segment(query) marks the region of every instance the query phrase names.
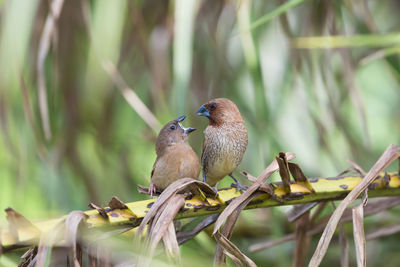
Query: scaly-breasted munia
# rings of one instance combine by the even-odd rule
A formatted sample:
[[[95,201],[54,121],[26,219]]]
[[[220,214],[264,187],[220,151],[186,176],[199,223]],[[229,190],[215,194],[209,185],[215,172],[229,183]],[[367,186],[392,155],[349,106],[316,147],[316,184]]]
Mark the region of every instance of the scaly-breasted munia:
[[[187,116],[182,116],[166,124],[161,130],[157,138],[156,145],[156,151],[157,157],[151,173],[151,184],[149,190],[150,195],[153,195],[157,190],[162,191],[172,183],[181,178],[189,178],[198,179],[200,171],[200,163],[198,157],[188,142],[188,134],[195,130],[194,128],[184,128],[181,123]]]
[[[232,173],[240,163],[247,147],[248,141],[247,131],[240,113],[236,105],[231,100],[224,98],[217,98],[210,101],[201,106],[197,112],[197,115],[204,116],[209,119],[209,124],[204,132],[205,135],[201,159],[201,163],[203,172],[203,181],[208,183],[210,186],[214,186],[228,174],[236,183],[236,187],[242,192],[243,188],[237,180],[233,177]]]

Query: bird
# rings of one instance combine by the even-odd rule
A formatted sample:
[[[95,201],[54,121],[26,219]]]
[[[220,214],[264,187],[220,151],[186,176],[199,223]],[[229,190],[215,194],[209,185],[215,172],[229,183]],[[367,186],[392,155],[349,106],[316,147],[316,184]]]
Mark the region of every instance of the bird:
[[[216,184],[228,174],[235,182],[234,186],[241,192],[245,189],[234,176],[232,173],[238,166],[241,162],[248,144],[248,137],[247,130],[239,110],[234,102],[226,98],[217,98],[209,101],[201,106],[195,114],[209,118],[209,123],[204,132],[204,138],[201,158],[201,162],[203,177],[203,181],[211,186],[216,188]]]
[[[189,178],[198,179],[200,172],[200,162],[198,157],[188,142],[188,135],[197,129],[193,128],[183,128],[182,121],[187,117],[184,115],[167,123],[160,131],[157,138],[155,148],[157,156],[151,172],[151,181],[149,189],[149,193],[152,197],[157,191],[162,191],[171,184],[177,180],[183,178]]]

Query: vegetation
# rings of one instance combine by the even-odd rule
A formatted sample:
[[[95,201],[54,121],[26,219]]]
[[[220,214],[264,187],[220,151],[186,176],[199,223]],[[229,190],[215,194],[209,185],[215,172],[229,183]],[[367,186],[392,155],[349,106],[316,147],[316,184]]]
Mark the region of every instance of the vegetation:
[[[155,158],[154,141],[160,125],[183,114],[189,115],[185,124],[200,129],[191,135],[190,143],[199,155],[206,121],[194,115],[198,107],[212,97],[228,97],[236,103],[241,111],[249,131],[249,145],[240,169],[254,175],[259,174],[281,150],[297,153],[297,160],[307,177],[335,176],[348,167],[347,159],[352,159],[368,170],[388,145],[400,143],[399,81],[400,77],[398,20],[399,5],[396,1],[379,2],[367,1],[170,1],[76,1],[0,0],[0,122],[1,132],[0,153],[0,208],[12,207],[32,220],[61,216],[73,210],[85,210],[89,202],[105,205],[114,194],[126,202],[147,199],[136,191],[136,184],[148,185],[151,168]],[[236,225],[232,240],[242,251],[259,265],[289,266],[292,262],[293,243],[285,243],[257,253],[250,253],[247,248],[256,242],[278,238],[294,231],[294,224],[288,222],[282,207],[243,212]],[[216,244],[213,238],[204,232],[181,247],[183,258],[194,264],[211,265]],[[399,237],[394,235],[367,243],[367,263],[372,266],[381,264],[380,259],[385,258],[387,266],[396,266],[399,258],[396,248]],[[370,217],[363,222],[366,232],[397,222],[399,210],[395,207],[378,218]],[[333,243],[322,263],[339,265],[340,248]],[[21,256],[21,251],[0,256],[0,265],[14,266]],[[350,237],[350,264],[356,263],[353,241]],[[316,237],[311,240],[309,259],[318,241]],[[330,214],[333,209],[329,204],[322,214]],[[352,225],[346,224],[343,230],[350,234]],[[0,225],[6,225],[5,216],[0,216]],[[230,183],[227,178],[220,186],[227,187]],[[398,170],[392,165],[389,170]]]

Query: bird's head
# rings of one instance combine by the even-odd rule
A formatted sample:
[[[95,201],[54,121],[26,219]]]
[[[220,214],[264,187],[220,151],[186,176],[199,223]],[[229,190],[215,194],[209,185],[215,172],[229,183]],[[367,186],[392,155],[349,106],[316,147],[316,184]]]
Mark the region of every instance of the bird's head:
[[[182,143],[186,143],[188,140],[188,134],[197,129],[193,128],[187,128],[183,127],[182,122],[187,116],[183,115],[174,120],[170,121],[162,128],[157,138],[156,145],[156,151],[158,156],[163,150],[167,147],[174,144]]]
[[[236,105],[231,100],[224,98],[218,98],[209,101],[201,106],[198,110],[196,114],[200,116],[206,116],[209,120],[211,125],[217,126],[225,123],[234,122],[243,122],[241,115]]]

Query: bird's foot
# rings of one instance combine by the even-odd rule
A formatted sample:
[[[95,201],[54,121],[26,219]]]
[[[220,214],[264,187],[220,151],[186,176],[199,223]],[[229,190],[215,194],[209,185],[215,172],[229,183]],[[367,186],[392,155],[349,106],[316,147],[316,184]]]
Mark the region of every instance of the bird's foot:
[[[231,187],[234,187],[238,190],[236,191],[240,191],[242,194],[247,188],[247,186],[242,186],[238,180],[232,175],[232,173],[228,175],[236,182],[233,184],[231,184]]]
[[[240,182],[237,181],[236,183],[232,183],[231,186],[232,187],[236,188],[238,192],[239,191],[241,193],[242,193],[247,190],[248,187],[246,186],[241,185]]]
[[[155,184],[151,183],[149,189],[148,193],[149,193],[151,197],[155,194],[157,190]]]

